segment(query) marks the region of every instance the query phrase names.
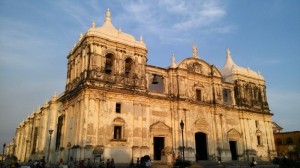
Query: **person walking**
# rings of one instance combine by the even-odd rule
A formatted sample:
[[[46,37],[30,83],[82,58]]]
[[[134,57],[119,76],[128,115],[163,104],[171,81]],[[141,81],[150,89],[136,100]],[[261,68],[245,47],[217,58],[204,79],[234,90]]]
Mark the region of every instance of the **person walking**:
[[[140,167],[140,158],[138,156],[136,166],[138,168]]]
[[[75,165],[73,161],[73,157],[70,157],[70,162],[69,160],[68,167],[71,168],[75,168]]]
[[[110,159],[107,159],[106,164],[106,168],[110,168]]]
[[[115,168],[115,165],[113,157],[111,160],[110,167],[111,168]]]
[[[256,167],[257,163],[254,158],[253,156],[252,159],[252,160],[250,164],[250,167]]]

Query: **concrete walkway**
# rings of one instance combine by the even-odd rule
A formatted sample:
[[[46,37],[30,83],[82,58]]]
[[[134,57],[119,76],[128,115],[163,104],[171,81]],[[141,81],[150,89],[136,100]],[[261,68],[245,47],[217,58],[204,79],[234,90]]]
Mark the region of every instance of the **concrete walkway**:
[[[223,162],[219,164],[217,162],[213,161],[202,161],[198,162],[192,162],[191,168],[249,168],[249,166],[250,162],[243,162],[235,161]],[[257,166],[254,168],[279,168],[279,165],[275,165],[270,162],[258,162]],[[170,165],[165,164],[167,163],[157,162],[152,162],[152,168],[171,168],[174,166]],[[115,168],[129,168],[129,163],[115,163]],[[48,167],[46,168],[57,168],[57,165],[52,165]],[[99,166],[93,166],[93,168],[99,168]],[[104,168],[106,168],[105,166]]]

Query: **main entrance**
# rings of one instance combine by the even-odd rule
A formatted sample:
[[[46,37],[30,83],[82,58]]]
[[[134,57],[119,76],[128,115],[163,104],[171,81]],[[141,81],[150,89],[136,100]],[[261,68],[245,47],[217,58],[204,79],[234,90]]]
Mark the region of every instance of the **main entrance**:
[[[164,137],[154,137],[153,141],[154,143],[154,160],[161,160],[161,157],[162,151],[164,148],[164,139],[165,141]]]
[[[237,154],[236,141],[229,141],[230,145],[230,149],[232,158],[232,160],[237,160]]]
[[[205,133],[199,132],[195,134],[196,151],[196,158],[197,162],[199,160],[208,160],[207,151],[207,137]]]

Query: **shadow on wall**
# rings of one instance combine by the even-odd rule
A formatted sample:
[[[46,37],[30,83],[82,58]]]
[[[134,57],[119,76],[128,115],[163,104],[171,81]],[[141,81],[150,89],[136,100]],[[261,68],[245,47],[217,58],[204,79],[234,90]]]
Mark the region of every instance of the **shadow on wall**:
[[[125,148],[112,148],[111,147],[110,152],[107,153],[108,155],[109,156],[105,155],[106,156],[105,161],[108,159],[114,158],[115,163],[129,163],[131,160],[131,151],[130,151]],[[112,158],[109,158],[110,157]]]

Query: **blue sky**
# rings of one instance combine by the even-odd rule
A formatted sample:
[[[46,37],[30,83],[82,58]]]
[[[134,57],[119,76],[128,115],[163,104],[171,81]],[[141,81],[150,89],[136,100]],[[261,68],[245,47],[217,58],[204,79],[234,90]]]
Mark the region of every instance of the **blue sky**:
[[[198,53],[202,59],[221,68],[225,62],[226,54],[226,48],[230,48],[233,59],[238,66],[249,67],[253,70],[258,71],[265,77],[267,88],[267,94],[271,112],[274,113],[273,120],[283,127],[285,131],[291,131],[300,130],[300,42],[300,1],[296,0],[237,0],[188,0],[184,1],[168,0],[135,1],[131,0],[122,1],[78,0],[33,0],[29,1],[21,0],[0,0],[0,7],[0,134],[0,143],[10,142],[19,123],[33,112],[56,92],[60,94],[64,89],[66,81],[67,61],[66,56],[79,37],[80,33],[85,33],[94,20],[99,27],[104,22],[106,8],[110,8],[112,21],[116,28],[121,28],[123,32],[131,34],[137,39],[142,35],[148,49],[148,64],[164,67],[170,66],[171,55],[174,54],[177,62],[192,55],[192,45],[196,44],[198,48]]]

